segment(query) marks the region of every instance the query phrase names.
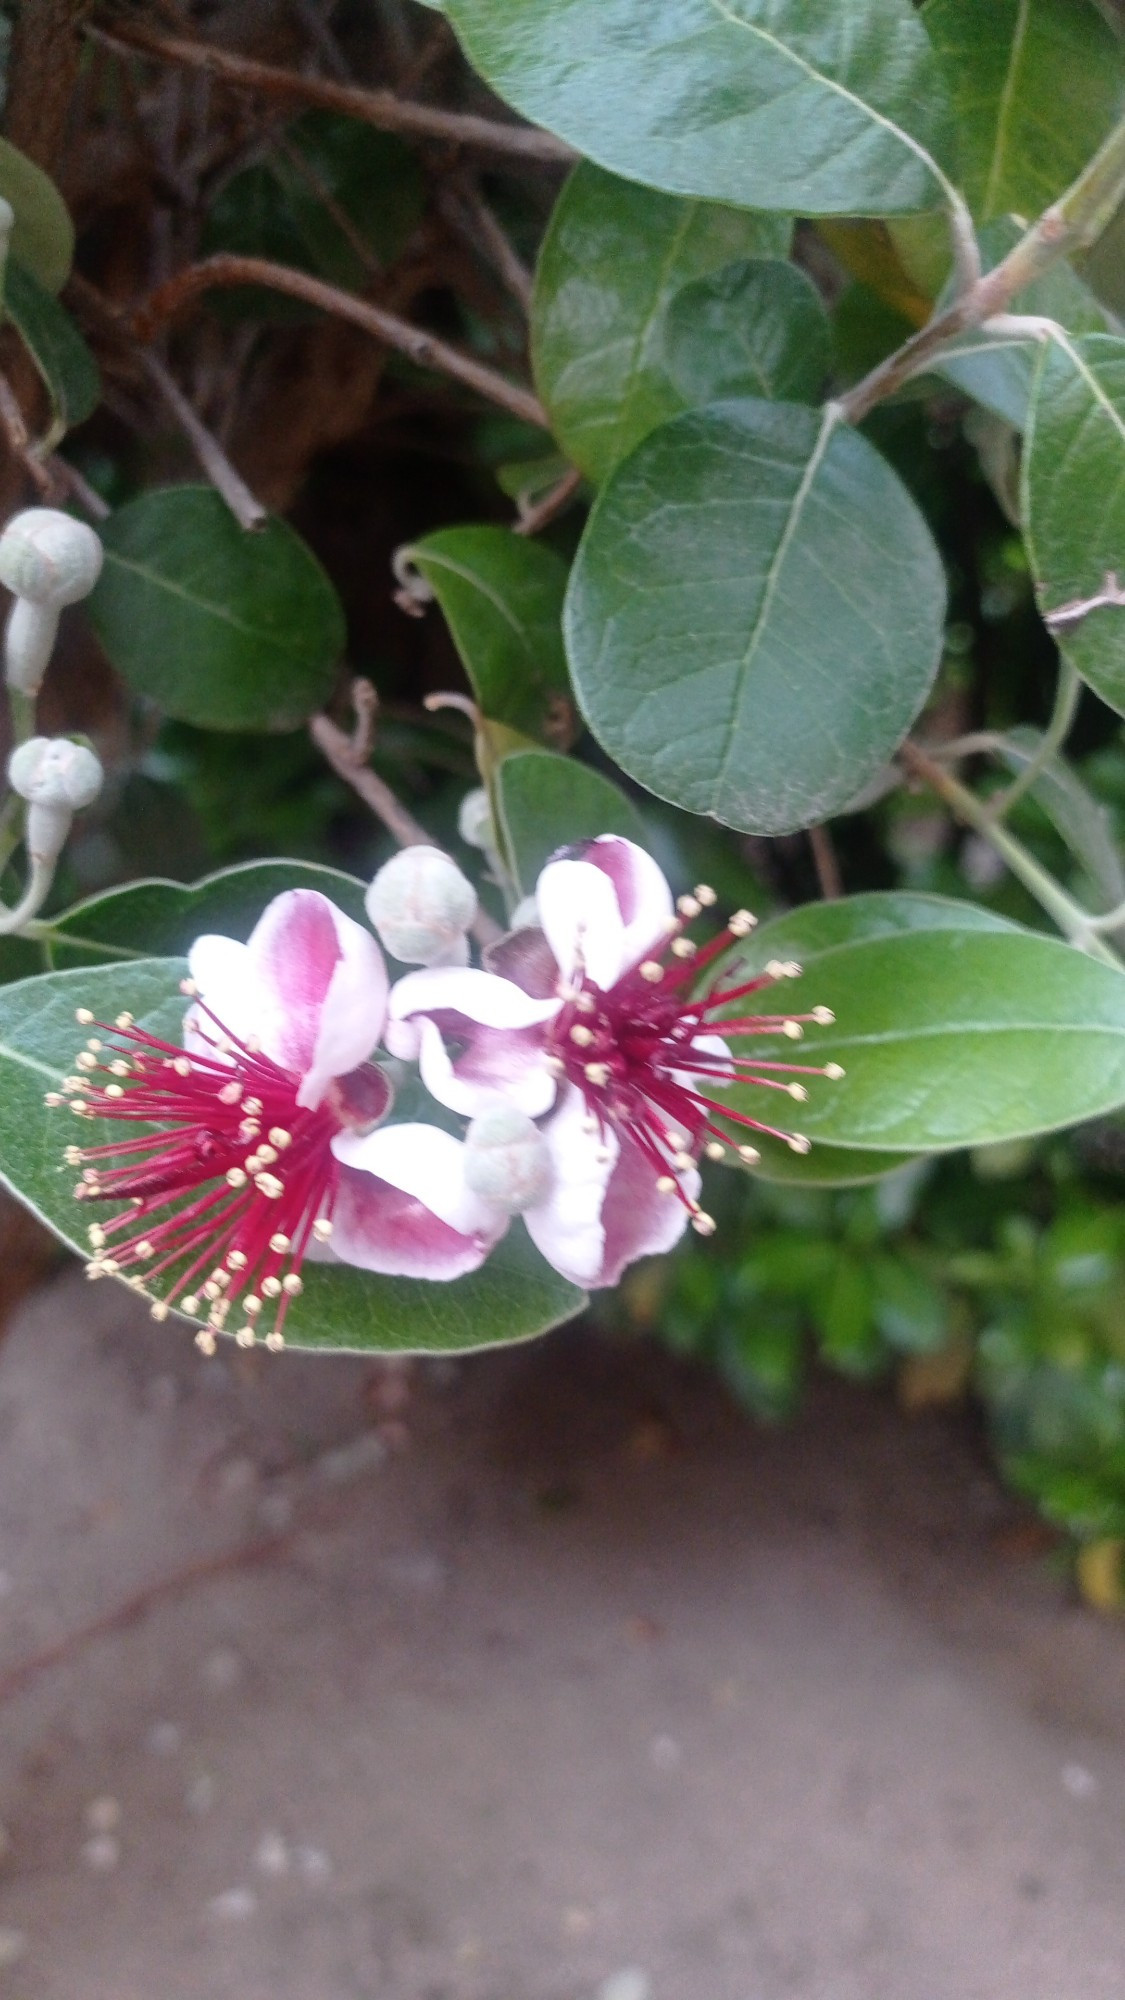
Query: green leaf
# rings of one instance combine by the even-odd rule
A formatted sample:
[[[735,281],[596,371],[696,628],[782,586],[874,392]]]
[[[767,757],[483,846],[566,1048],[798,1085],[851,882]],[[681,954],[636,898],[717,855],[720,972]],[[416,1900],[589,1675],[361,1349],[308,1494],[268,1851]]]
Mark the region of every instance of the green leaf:
[[[747,399],[685,414],[652,433],[610,479],[591,516],[571,579],[564,624],[576,695],[592,730],[619,765],[658,796],[746,831],[775,836],[823,819],[853,798],[893,752],[926,699],[940,656],[945,609],[945,577],[927,525],[895,473],[863,437],[837,424],[833,413]]]
[[[645,828],[632,804],[615,785],[585,764],[544,751],[513,752],[498,765],[495,781],[495,797],[507,846],[521,894],[532,894],[541,869],[557,848],[608,833],[618,834],[640,845],[646,844]]]
[[[43,285],[11,254],[4,271],[4,309],[19,332],[45,384],[52,405],[53,421],[47,436],[47,447],[52,449],[66,431],[84,421],[96,409],[101,397],[101,381],[96,361],[69,314]]]
[[[113,665],[136,691],[158,703],[168,715],[201,727],[227,730],[296,728],[328,699],[345,639],[343,613],[336,593],[310,549],[290,527],[275,518],[254,534],[243,531],[211,487],[185,486],[147,492],[115,513],[99,529],[106,551],[105,568],[89,603],[92,621]]]
[[[785,988],[785,1004],[797,1013],[825,1004],[836,1014],[835,1027],[809,1031],[806,1048],[810,1062],[837,1061],[847,1071],[843,1082],[809,1079],[809,1101],[800,1108],[799,1125],[812,1139],[857,1149],[942,1151],[1036,1134],[1103,1114],[1125,1105],[1125,975],[1050,938],[1016,929],[978,927],[864,938],[824,951],[807,966],[804,978]],[[761,1090],[735,1086],[728,1100],[757,1117],[768,1117]],[[792,1061],[792,1045],[780,1038],[755,1040],[753,1054]]]
[[[817,1142],[807,1155],[795,1154],[783,1143],[762,1135],[755,1142],[761,1154],[761,1162],[753,1168],[744,1168],[732,1157],[723,1163],[752,1174],[754,1178],[787,1185],[830,1188],[862,1186],[891,1174],[918,1157],[912,1152],[860,1150]]]
[[[974,213],[982,219],[1014,211],[1033,218],[1071,184],[1125,109],[1125,67],[1120,40],[1087,0],[947,0],[928,0],[923,18],[945,71],[958,121],[962,187]]]
[[[211,931],[245,942],[264,908],[275,896],[295,888],[317,889],[358,922],[366,923],[363,882],[335,868],[295,860],[255,861],[220,870],[191,885],[162,879],[143,879],[84,899],[42,927],[41,935],[58,969],[137,957],[184,955],[199,935]]]
[[[938,205],[943,190],[934,158],[945,154],[950,137],[948,106],[938,61],[909,0],[644,0],[462,0],[448,0],[447,13],[477,69],[503,98],[610,170],[671,192],[752,207],[810,214],[903,213]]]
[[[10,203],[16,217],[11,237],[11,251],[47,291],[57,294],[68,277],[74,252],[74,228],[68,210],[53,181],[35,163],[8,142],[0,138],[0,195]]]
[[[439,530],[402,552],[435,593],[483,715],[523,734],[566,746],[575,734],[575,720],[561,632],[561,614],[567,578],[567,565],[551,547],[499,527],[479,525]]]
[[[710,276],[682,287],[669,308],[665,335],[666,367],[685,408],[738,396],[813,402],[822,391],[832,360],[831,324],[817,289],[798,267],[778,259],[751,259],[732,263]]]
[[[1054,339],[1046,343],[1036,375],[1023,459],[1022,502],[1026,536],[1039,605],[1045,614],[1075,600],[1087,600],[1105,589],[1107,577],[1125,571],[1125,339],[1091,334],[1075,340]],[[1110,706],[1125,715],[1125,610],[1115,606],[1096,610],[1055,632],[1062,653]]]
[[[949,1334],[949,1300],[942,1287],[919,1268],[902,1257],[886,1255],[875,1259],[871,1267],[874,1297],[873,1302],[875,1323],[884,1340],[897,1351],[908,1354],[932,1353],[944,1346]]]
[[[684,398],[669,376],[664,343],[667,311],[680,287],[743,256],[787,251],[792,228],[789,218],[757,215],[713,203],[678,199],[617,178],[584,161],[567,180],[553,212],[538,263],[532,309],[532,355],[536,383],[558,439],[574,463],[599,483],[645,434],[684,407]]]
[[[369,282],[374,267],[396,262],[425,211],[424,185],[416,158],[400,138],[330,111],[309,111],[286,129],[283,141],[259,161],[229,179],[209,207],[203,242],[204,250],[264,257],[307,271],[345,289],[358,290]],[[308,310],[254,288],[253,303],[265,302],[271,315],[302,316]]]
[[[74,1170],[63,1165],[63,1149],[74,1137],[74,1119],[45,1107],[43,1098],[71,1068],[78,1038],[74,1008],[83,1004],[105,1019],[126,1007],[150,1031],[178,1041],[183,1004],[178,992],[182,959],[145,959],[126,966],[94,968],[25,980],[0,992],[0,1180],[65,1242],[82,1255],[87,1214],[73,1199]],[[456,1351],[531,1337],[572,1316],[584,1303],[583,1295],[559,1277],[537,1256],[523,1230],[516,1226],[479,1272],[450,1284],[382,1278],[337,1266],[306,1263],[302,1298],[285,1325],[289,1345],[334,1349],[389,1351]]]

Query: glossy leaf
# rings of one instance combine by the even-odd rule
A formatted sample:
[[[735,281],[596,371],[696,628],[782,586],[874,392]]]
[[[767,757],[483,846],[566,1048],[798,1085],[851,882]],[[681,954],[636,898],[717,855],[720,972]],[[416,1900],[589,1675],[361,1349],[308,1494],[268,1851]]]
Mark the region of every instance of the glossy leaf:
[[[1125,64],[1120,41],[1089,0],[937,0],[928,0],[923,19],[940,57],[957,113],[961,164],[960,183],[975,214],[982,219],[1013,211],[1033,218],[1073,181],[1125,109]]]
[[[561,444],[574,463],[599,482],[649,431],[684,407],[684,396],[670,377],[665,349],[666,317],[677,292],[689,281],[713,273],[737,258],[787,251],[791,233],[789,218],[758,215],[715,203],[680,199],[620,179],[585,161],[571,174],[556,204],[539,259],[532,309],[532,353],[536,384]]]
[[[562,638],[561,619],[567,576],[566,564],[552,548],[499,527],[478,525],[438,530],[402,552],[432,590],[444,614],[483,716],[529,737],[566,745],[575,734],[575,720]]]
[[[821,953],[802,979],[786,985],[786,1003],[797,1013],[819,1003],[834,1010],[835,1026],[809,1031],[805,1049],[811,1061],[838,1061],[847,1071],[843,1081],[809,1079],[809,1097],[794,1118],[812,1139],[858,1149],[940,1151],[1028,1136],[1103,1114],[1125,1105],[1125,975],[1050,938],[1016,929],[976,927],[860,939]],[[729,1100],[759,1118],[774,1110],[762,1091],[736,1086]],[[756,1043],[756,1051],[791,1061],[791,1043]]]
[[[776,259],[753,259],[732,263],[712,275],[685,286],[673,300],[668,313],[665,340],[667,370],[685,408],[740,395],[813,402],[824,387],[832,357],[830,321],[815,285],[795,265]]]
[[[84,899],[43,926],[43,941],[56,969],[143,956],[183,955],[198,935],[212,931],[244,942],[269,901],[294,887],[317,889],[357,921],[365,923],[363,882],[335,868],[295,860],[255,861],[220,870],[191,885],[162,879],[138,880]]]
[[[0,990],[0,1179],[65,1242],[82,1255],[88,1211],[81,1210],[72,1195],[74,1173],[63,1165],[63,1149],[74,1137],[74,1121],[62,1110],[49,1111],[42,1100],[71,1068],[79,1035],[74,1008],[84,1004],[103,1018],[128,1007],[141,1026],[178,1041],[183,1004],[178,992],[182,959],[143,959],[126,966],[59,973]],[[291,1346],[377,1351],[454,1351],[528,1338],[573,1315],[584,1303],[583,1295],[542,1262],[518,1224],[480,1271],[452,1284],[386,1279],[328,1264],[305,1264],[303,1296],[287,1321],[286,1336]]]
[[[643,846],[646,841],[645,828],[629,799],[610,781],[576,760],[534,750],[514,753],[499,763],[495,780],[495,796],[507,848],[522,895],[531,894],[542,867],[556,849],[606,833],[619,834]]]
[[[1125,572],[1125,339],[1091,334],[1080,339],[1046,342],[1037,370],[1023,460],[1023,514],[1037,597],[1044,612],[1093,597],[1105,588],[1107,577]],[[1059,648],[1101,697],[1120,713],[1125,714],[1125,609],[1111,605],[1057,629]]]
[[[59,291],[69,275],[74,249],[74,228],[66,204],[52,180],[34,162],[7,141],[0,138],[0,196],[8,201],[16,215],[11,237],[12,252],[45,289],[53,294]]]
[[[636,0],[447,0],[446,10],[474,65],[503,98],[610,170],[667,191],[758,208],[810,214],[901,213],[938,205],[942,188],[932,155],[945,155],[949,139],[948,105],[938,61],[909,0],[648,0],[639,8]]]
[[[169,716],[211,729],[295,729],[329,697],[345,638],[343,613],[335,591],[308,546],[284,523],[273,518],[258,533],[243,532],[213,488],[186,486],[147,492],[111,516],[99,529],[106,551],[105,570],[90,600],[90,616],[112,663],[134,689],[158,703]]]
[[[602,745],[628,773],[661,797],[746,831],[778,835],[823,819],[854,796],[893,752],[925,700],[940,654],[945,604],[942,567],[925,522],[895,474],[864,437],[835,424],[833,413],[746,399],[689,413],[654,431],[615,473],[594,508],[571,579],[565,619],[569,660],[579,703]]]
[[[4,310],[16,327],[43,380],[51,402],[53,417],[47,439],[52,446],[68,429],[84,421],[97,408],[101,395],[100,373],[90,349],[65,308],[14,256],[10,256],[4,274]]]

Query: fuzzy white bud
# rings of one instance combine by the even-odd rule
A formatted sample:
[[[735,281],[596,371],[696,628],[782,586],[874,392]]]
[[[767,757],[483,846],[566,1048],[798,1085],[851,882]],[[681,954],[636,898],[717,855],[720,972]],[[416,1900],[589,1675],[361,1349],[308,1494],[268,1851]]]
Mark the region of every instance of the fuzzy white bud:
[[[103,775],[102,764],[92,749],[66,738],[35,737],[16,747],[9,760],[8,777],[13,789],[28,802],[26,845],[33,859],[47,861],[55,859],[65,843],[75,812],[92,803],[102,789]]]
[[[367,891],[365,901],[368,916],[386,950],[400,962],[427,965],[467,963],[468,953],[466,934],[478,911],[475,889],[450,857],[435,847],[419,845],[403,849],[379,870]]]
[[[551,1178],[551,1163],[547,1141],[529,1116],[511,1104],[499,1102],[470,1122],[465,1138],[465,1178],[471,1191],[511,1214],[523,1213],[541,1201],[548,1191]]]
[[[537,897],[533,894],[522,899],[513,910],[510,920],[510,927],[513,931],[528,928],[536,928],[540,926],[540,915]]]
[[[103,546],[93,529],[57,509],[31,508],[13,516],[0,536],[0,582],[15,596],[5,636],[5,664],[8,683],[28,696],[38,692],[55,639],[60,609],[88,595],[98,580],[103,562]]]
[[[467,792],[461,802],[458,815],[458,831],[461,839],[468,845],[489,853],[495,851],[496,841],[488,794],[484,787],[477,787]]]

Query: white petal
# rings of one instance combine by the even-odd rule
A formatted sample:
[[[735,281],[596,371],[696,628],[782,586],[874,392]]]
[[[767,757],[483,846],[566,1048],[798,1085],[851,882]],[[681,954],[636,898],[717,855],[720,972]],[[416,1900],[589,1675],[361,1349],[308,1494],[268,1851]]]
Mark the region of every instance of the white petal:
[[[419,1038],[416,1056],[424,1085],[438,1102],[469,1118],[488,1108],[500,1096],[535,1118],[549,1110],[556,1099],[556,1079],[547,1069],[540,1028],[496,1030],[465,1022],[464,1045],[454,1060],[448,1056],[439,1025],[426,1017],[418,1017]]]
[[[297,1102],[311,1107],[319,1103],[331,1078],[356,1068],[370,1056],[378,1042],[385,1016],[388,980],[381,953],[373,937],[317,891],[297,890],[276,897],[257,924],[246,948],[265,1002],[257,1032],[264,1054],[303,1078]]]
[[[666,941],[675,912],[671,890],[658,865],[646,851],[634,843],[618,836],[606,835],[593,840],[585,849],[583,860],[606,873],[613,884],[625,932],[625,966],[631,966]]]
[[[189,974],[207,1006],[232,1036],[243,1042],[259,1031],[265,1003],[247,945],[217,935],[204,935],[194,942],[188,956]],[[219,1033],[214,1024],[201,1014],[196,1017],[200,1035]]]
[[[495,1241],[503,1232],[508,1219],[501,1211],[472,1192],[465,1180],[463,1142],[436,1127],[419,1123],[382,1126],[367,1135],[343,1131],[331,1142],[334,1155],[344,1165],[371,1175],[421,1202],[446,1225],[461,1234],[490,1236]]]
[[[598,1282],[604,1260],[605,1238],[601,1217],[607,1186],[619,1156],[619,1145],[615,1133],[590,1133],[582,1128],[588,1111],[582,1093],[570,1085],[561,1096],[558,1109],[542,1128],[551,1156],[552,1190],[541,1204],[525,1213],[524,1219],[531,1237],[548,1262],[571,1282],[584,1286]]]
[[[605,872],[584,861],[562,860],[549,863],[539,877],[536,892],[542,927],[563,976],[569,980],[580,963],[589,978],[604,991],[612,987],[630,962],[626,954],[626,932],[613,883]]]
[[[454,1012],[485,1026],[497,1028],[523,1028],[551,1020],[559,1010],[558,998],[533,999],[510,981],[479,969],[429,968],[405,975],[391,989],[388,1005],[389,1022],[406,1021],[411,1015]]]

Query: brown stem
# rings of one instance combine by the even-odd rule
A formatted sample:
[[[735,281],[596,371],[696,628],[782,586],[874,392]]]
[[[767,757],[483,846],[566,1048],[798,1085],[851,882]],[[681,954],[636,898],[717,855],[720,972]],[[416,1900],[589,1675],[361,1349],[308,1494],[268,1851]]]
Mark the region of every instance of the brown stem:
[[[23,0],[17,12],[12,36],[5,127],[6,138],[46,171],[53,171],[64,137],[71,98],[78,78],[81,56],[80,26],[92,0]]]
[[[42,497],[50,499],[53,483],[50,473],[35,453],[18,399],[7,377],[0,372],[0,423],[12,454],[24,468]]]
[[[547,416],[534,394],[452,345],[392,313],[310,275],[264,259],[221,253],[186,268],[158,288],[133,312],[132,330],[140,340],[147,341],[211,289],[258,284],[283,293],[360,327],[422,367],[445,373],[524,421],[548,429]]]
[[[334,770],[357,794],[402,847],[437,845],[422,825],[404,807],[388,785],[362,760],[370,751],[375,705],[374,692],[369,683],[359,682],[356,700],[356,732],[350,737],[324,713],[309,720],[310,737]],[[487,913],[480,909],[471,929],[481,946],[495,942],[502,934],[500,928]]]
[[[140,358],[144,370],[172,413],[196,455],[201,466],[241,527],[249,533],[264,528],[269,518],[268,511],[251,491],[230,462],[218,441],[205,425],[164,364],[150,351],[142,350]]]
[[[555,485],[535,504],[521,507],[513,532],[523,536],[534,536],[561,513],[578,491],[583,480],[579,468],[571,467]]]
[[[122,54],[135,49],[163,61],[202,71],[219,81],[276,98],[332,109],[386,131],[469,146],[487,151],[554,164],[570,162],[576,155],[553,135],[529,126],[502,123],[475,115],[402,100],[387,90],[373,90],[256,61],[234,52],[186,37],[164,34],[133,19],[114,20],[112,31],[89,30],[100,42]]]
[[[530,306],[532,294],[532,277],[513,247],[500,224],[473,181],[466,177],[445,187],[439,194],[439,206],[444,217],[463,239],[483,256],[500,277],[507,289],[526,312]]]
[[[1062,198],[1050,206],[997,266],[970,285],[895,352],[838,400],[839,413],[851,423],[858,423],[874,408],[919,372],[950,338],[970,328],[977,328],[1004,311],[1018,295],[1060,259],[1088,247],[1096,239],[1125,194],[1125,120],[1112,133],[1079,178]]]
[[[808,836],[822,898],[826,900],[839,900],[844,894],[843,882],[838,860],[830,833],[825,825],[814,825],[808,829]]]

